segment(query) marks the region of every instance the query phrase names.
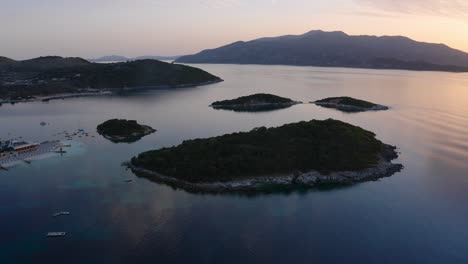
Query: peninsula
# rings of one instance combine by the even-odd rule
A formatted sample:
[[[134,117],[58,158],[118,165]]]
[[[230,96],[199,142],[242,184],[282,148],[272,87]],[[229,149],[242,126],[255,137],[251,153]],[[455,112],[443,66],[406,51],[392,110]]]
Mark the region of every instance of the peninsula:
[[[216,109],[232,110],[239,112],[250,112],[267,111],[279,109],[286,108],[290,107],[296,104],[300,104],[301,102],[294,101],[290,99],[274,95],[268,94],[261,93],[247,96],[243,96],[235,99],[219,101],[214,102],[210,106]]]
[[[107,139],[115,143],[120,143],[122,142],[129,143],[137,141],[143,137],[150,134],[155,132],[156,130],[149,126],[143,125],[138,124],[136,120],[113,119],[105,122],[97,126],[97,132]]]
[[[311,103],[315,104],[319,106],[330,108],[334,108],[341,111],[346,112],[354,112],[375,111],[388,110],[389,107],[350,97],[332,97],[320,100]]]
[[[191,191],[214,192],[247,191],[260,191],[270,187],[294,188],[300,186],[310,187],[325,184],[349,184],[387,177],[402,169],[402,165],[390,162],[398,156],[395,147],[383,143],[375,138],[375,134],[358,127],[336,120],[329,119],[322,121],[315,120],[284,125],[280,127],[272,128],[259,127],[247,132],[234,133],[212,138],[188,140],[177,146],[142,153],[130,161],[129,166],[137,175]]]
[[[42,98],[46,101],[50,98],[63,98],[69,95],[86,94],[99,94],[105,91],[115,92],[140,90],[188,87],[214,83],[222,81],[222,79],[200,69],[188,66],[168,63],[149,59],[117,63],[92,63],[80,58],[65,58],[53,56],[17,61],[0,56],[0,102],[13,102],[30,101]]]

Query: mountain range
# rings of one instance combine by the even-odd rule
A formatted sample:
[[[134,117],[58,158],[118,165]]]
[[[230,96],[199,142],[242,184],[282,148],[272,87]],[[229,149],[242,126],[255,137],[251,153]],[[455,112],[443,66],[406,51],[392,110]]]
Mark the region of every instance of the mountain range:
[[[289,35],[277,37],[262,38],[246,42],[240,41],[218,48],[205,50],[197,54],[179,57],[176,61],[182,63],[205,63],[238,64],[285,65],[308,66],[366,68],[381,69],[429,70],[434,71],[468,72],[468,53],[451,48],[443,44],[438,44],[419,42],[406,37],[398,36],[351,36],[341,32],[326,32],[319,30],[314,30],[301,35]]]

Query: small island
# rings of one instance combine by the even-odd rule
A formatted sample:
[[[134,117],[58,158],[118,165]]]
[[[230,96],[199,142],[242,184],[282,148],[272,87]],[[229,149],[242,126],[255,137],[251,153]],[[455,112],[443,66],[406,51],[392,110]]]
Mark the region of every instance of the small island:
[[[319,106],[330,108],[334,108],[341,111],[346,112],[354,112],[375,111],[388,110],[389,107],[353,98],[349,97],[331,97],[324,99],[320,100],[310,103],[313,103]]]
[[[143,125],[138,124],[136,120],[113,119],[105,122],[97,126],[97,132],[103,136],[107,139],[115,143],[129,143],[137,141],[143,137],[150,134],[155,132],[156,130],[149,126]]]
[[[286,108],[290,107],[297,104],[300,104],[301,102],[294,101],[290,99],[274,95],[268,94],[261,93],[253,95],[243,96],[235,99],[229,100],[217,101],[209,105],[215,109],[219,109],[230,110],[240,112],[249,112],[268,111]]]
[[[259,127],[247,132],[234,133],[212,138],[188,140],[177,146],[142,153],[129,162],[129,167],[138,175],[154,181],[196,192],[215,192],[260,191],[273,187],[290,188],[349,184],[377,179],[390,176],[402,169],[402,165],[390,162],[398,157],[395,147],[383,143],[375,138],[375,134],[358,127],[336,120],[329,119],[322,121],[315,120],[284,125],[280,127],[272,128]]]

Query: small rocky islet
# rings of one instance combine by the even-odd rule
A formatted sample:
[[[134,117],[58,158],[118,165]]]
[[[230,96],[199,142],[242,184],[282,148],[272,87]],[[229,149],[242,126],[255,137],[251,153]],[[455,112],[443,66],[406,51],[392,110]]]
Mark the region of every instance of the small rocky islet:
[[[332,97],[319,100],[311,103],[315,104],[319,106],[329,108],[333,108],[345,112],[358,112],[373,111],[377,111],[388,110],[389,107],[354,98],[350,97]]]
[[[301,104],[301,102],[295,101],[291,99],[269,94],[260,93],[247,96],[243,96],[235,99],[225,100],[213,102],[210,106],[215,109],[231,110],[238,112],[253,112],[268,111],[286,108],[290,107],[297,104]]]
[[[195,192],[221,192],[260,191],[273,187],[288,188],[351,184],[390,176],[402,169],[402,165],[391,162],[398,157],[396,147],[385,144],[375,138],[374,133],[340,121],[329,119],[324,121],[315,120],[289,124],[273,128],[260,127],[247,132],[236,133],[204,139],[187,140],[178,146],[145,152],[133,158],[128,165],[137,175],[172,186]]]
[[[143,137],[150,134],[151,134],[157,131],[151,127],[146,125],[142,125],[138,124],[136,120],[115,119],[111,119],[97,126],[97,132],[104,137],[109,140],[115,143],[131,143],[137,141]]]

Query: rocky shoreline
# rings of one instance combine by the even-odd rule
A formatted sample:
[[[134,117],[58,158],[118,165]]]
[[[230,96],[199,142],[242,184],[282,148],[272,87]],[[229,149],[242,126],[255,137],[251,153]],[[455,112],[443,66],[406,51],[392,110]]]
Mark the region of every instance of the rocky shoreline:
[[[224,81],[224,80],[220,78],[221,79],[200,83],[181,84],[179,85],[169,85],[149,86],[145,86],[131,87],[125,88],[122,90],[129,91],[143,91],[160,90],[167,89],[188,88],[209,85],[219,83]]]
[[[272,110],[286,108],[299,104],[302,104],[302,102],[296,101],[291,101],[293,102],[283,103],[252,103],[246,104],[224,105],[209,105],[214,109],[230,110],[237,111],[253,111]]]
[[[389,107],[382,105],[376,105],[372,107],[368,108],[343,104],[336,103],[320,102],[310,102],[316,105],[328,108],[333,108],[341,111],[348,112],[356,112],[377,111],[382,111],[387,110],[390,108]]]
[[[210,81],[197,84],[193,83],[189,84],[173,85],[151,86],[139,87],[130,87],[122,89],[107,89],[96,92],[81,92],[75,93],[57,94],[49,96],[38,96],[33,98],[19,99],[13,99],[15,100],[7,99],[0,99],[0,105],[5,104],[27,103],[30,102],[47,102],[52,100],[56,100],[72,98],[84,97],[97,96],[110,95],[118,93],[123,90],[127,92],[149,91],[154,90],[172,89],[183,88],[187,88],[208,85],[225,81],[220,79],[218,80]]]
[[[149,126],[143,125],[140,126],[145,130],[143,132],[139,133],[133,133],[130,135],[121,136],[111,135],[101,134],[103,137],[113,142],[118,143],[130,143],[136,141],[141,138],[158,131]]]
[[[327,175],[319,173],[318,171],[310,171],[305,173],[299,172],[283,175],[250,177],[240,180],[225,182],[201,183],[194,183],[163,175],[156,172],[135,166],[130,161],[126,165],[138,176],[143,177],[158,183],[162,183],[191,192],[214,193],[245,192],[260,192],[270,188],[293,189],[301,187],[311,188],[326,185],[336,185],[336,186],[353,184],[361,182],[377,180],[381,178],[389,177],[403,169],[403,164],[395,164],[390,162],[398,157],[396,147],[385,144],[384,149],[380,155],[380,161],[376,166],[358,171],[345,171],[333,172]]]
[[[55,100],[73,98],[83,97],[96,96],[111,95],[112,93],[111,91],[103,90],[105,91],[95,92],[89,92],[75,93],[57,94],[49,96],[40,96],[32,98],[22,99],[13,99],[15,100],[8,99],[0,100],[0,105],[3,104],[27,103],[30,102],[38,102],[40,101],[47,102],[51,100]]]

